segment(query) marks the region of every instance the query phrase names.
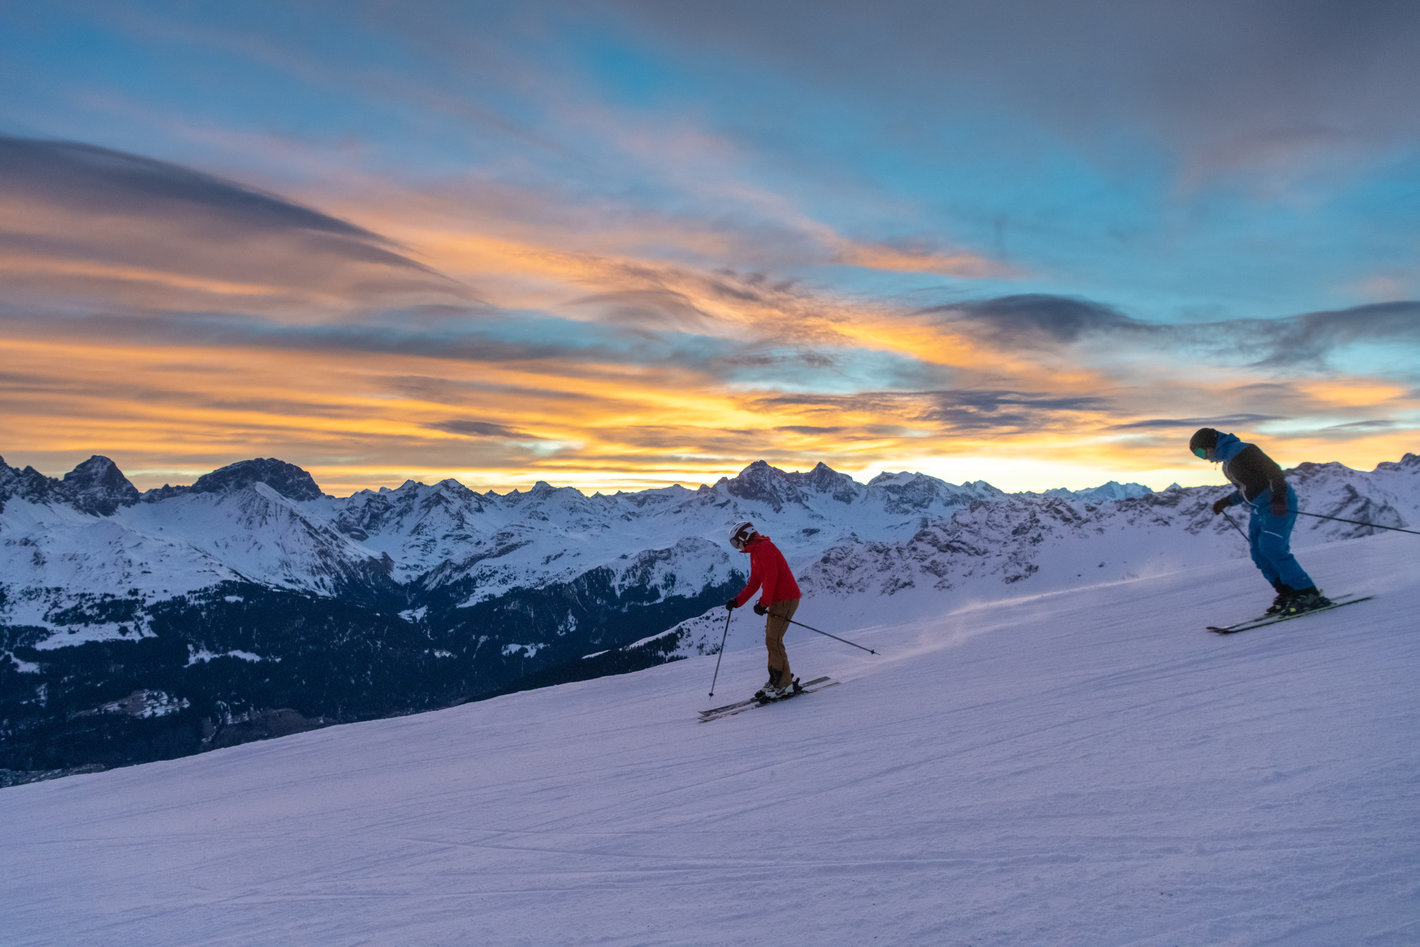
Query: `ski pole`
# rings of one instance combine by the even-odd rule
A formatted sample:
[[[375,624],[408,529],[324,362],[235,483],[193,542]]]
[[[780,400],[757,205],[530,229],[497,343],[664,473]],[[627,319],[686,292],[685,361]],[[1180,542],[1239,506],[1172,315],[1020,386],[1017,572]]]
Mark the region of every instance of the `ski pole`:
[[[1228,521],[1243,537],[1245,541],[1252,542],[1234,519],[1228,514],[1226,510],[1223,510],[1222,513]]]
[[[714,687],[718,677],[718,672],[723,654],[724,645],[726,640],[732,612],[727,610],[727,616],[724,631],[722,635],[722,642],[720,650],[717,656],[717,661],[711,688],[709,694],[712,698],[714,695]]]
[[[793,618],[787,618],[771,612],[771,616],[825,636],[876,655],[876,651],[845,639],[820,630],[792,619]]]
[[[1408,533],[1415,535],[1420,535],[1420,532],[1412,530],[1372,523],[1313,513],[1297,510],[1298,514],[1324,519],[1337,521],[1379,529],[1383,529]]]

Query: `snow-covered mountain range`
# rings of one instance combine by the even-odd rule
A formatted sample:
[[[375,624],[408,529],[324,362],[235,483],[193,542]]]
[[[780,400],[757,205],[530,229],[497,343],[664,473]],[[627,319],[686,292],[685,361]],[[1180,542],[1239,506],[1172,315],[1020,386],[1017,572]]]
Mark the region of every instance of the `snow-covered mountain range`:
[[[31,771],[170,755],[333,721],[426,709],[522,687],[638,668],[718,648],[725,624],[720,604],[744,582],[745,563],[724,541],[730,524],[751,519],[785,551],[805,590],[804,622],[871,621],[888,598],[898,618],[930,615],[952,604],[1124,580],[1247,552],[1233,525],[1208,508],[1225,487],[1148,489],[1111,483],[1092,491],[1008,495],[983,482],[952,485],[921,474],[883,474],[864,485],[823,465],[795,474],[757,462],[713,485],[592,496],[540,482],[528,492],[478,493],[452,480],[330,497],[302,469],[274,459],[243,461],[182,485],[139,492],[107,458],[93,457],[59,480],[0,462],[0,703],[6,750],[0,768]],[[1367,473],[1334,464],[1302,465],[1290,473],[1308,513],[1298,524],[1298,546],[1372,532],[1353,521],[1400,527],[1420,521],[1420,457],[1410,454]]]

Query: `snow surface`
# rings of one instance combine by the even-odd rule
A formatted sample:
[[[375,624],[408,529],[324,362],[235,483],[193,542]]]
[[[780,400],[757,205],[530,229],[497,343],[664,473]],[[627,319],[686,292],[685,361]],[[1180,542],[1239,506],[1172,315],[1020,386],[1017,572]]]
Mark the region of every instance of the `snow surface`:
[[[1420,648],[1415,536],[1392,534],[1300,550],[1302,563],[1332,591],[1376,595],[1371,602],[1225,638],[1203,631],[1204,624],[1255,615],[1271,594],[1245,561],[969,606],[944,594],[938,616],[847,628],[806,599],[798,618],[880,650],[876,657],[796,628],[788,639],[799,675],[833,674],[844,686],[702,725],[695,711],[742,696],[763,680],[763,650],[752,615],[735,613],[714,699],[707,696],[716,655],[411,717],[333,728],[183,759],[0,790],[0,914],[5,944],[749,944],[774,940],[828,944],[1081,945],[1395,945],[1420,943]]]

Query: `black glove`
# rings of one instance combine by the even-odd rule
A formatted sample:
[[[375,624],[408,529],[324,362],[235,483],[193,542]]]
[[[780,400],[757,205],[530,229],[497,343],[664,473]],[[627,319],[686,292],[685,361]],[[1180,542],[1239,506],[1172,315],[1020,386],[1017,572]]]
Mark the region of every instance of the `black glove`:
[[[725,603],[725,608],[731,611],[737,607],[737,600],[734,598],[732,598]]]
[[[753,611],[758,615],[767,615],[768,609],[762,602],[758,602],[753,607]]]
[[[1216,501],[1212,506],[1212,510],[1215,515],[1221,513],[1231,505],[1229,497],[1223,497]]]

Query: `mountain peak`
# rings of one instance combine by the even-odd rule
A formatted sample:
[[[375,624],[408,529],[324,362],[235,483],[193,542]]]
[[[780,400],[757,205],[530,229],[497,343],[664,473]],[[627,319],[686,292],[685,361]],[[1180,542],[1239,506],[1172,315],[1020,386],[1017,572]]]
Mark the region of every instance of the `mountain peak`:
[[[138,501],[140,494],[112,460],[95,454],[64,476],[61,486],[61,495],[80,511],[96,515],[111,515],[118,507],[130,505]]]
[[[1408,470],[1420,472],[1420,455],[1413,453],[1407,452],[1399,462],[1382,462],[1376,468],[1377,471],[1395,471]]]
[[[297,466],[272,458],[263,458],[237,462],[200,477],[189,490],[195,493],[228,493],[263,482],[289,500],[303,501],[319,499],[324,495],[309,473]]]
[[[117,466],[110,458],[100,455],[94,455],[78,465],[63,478],[63,482],[76,486],[84,486],[91,483],[114,482],[120,481],[127,483],[126,479]]]
[[[764,502],[778,513],[787,502],[799,502],[802,498],[799,491],[786,473],[761,459],[750,464],[733,478],[723,478],[716,486],[722,485],[729,494],[742,500]]]
[[[789,479],[799,481],[817,492],[829,495],[843,502],[851,502],[858,497],[862,488],[851,476],[836,471],[821,461],[812,470],[803,474],[788,474]]]
[[[1113,480],[1097,487],[1078,490],[1063,488],[1056,488],[1045,491],[1045,496],[1089,502],[1105,502],[1126,499],[1136,499],[1146,496],[1152,492],[1147,486],[1135,483],[1122,484]]]
[[[39,504],[64,503],[91,515],[112,515],[119,507],[131,505],[139,500],[140,494],[108,457],[94,455],[66,474],[62,481],[45,476],[31,467],[20,470],[9,467],[0,459],[0,510],[4,507],[5,498],[14,495]]]

